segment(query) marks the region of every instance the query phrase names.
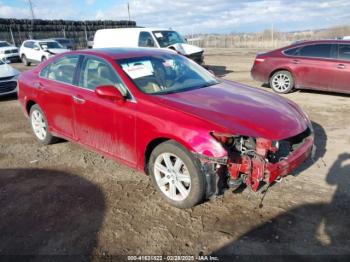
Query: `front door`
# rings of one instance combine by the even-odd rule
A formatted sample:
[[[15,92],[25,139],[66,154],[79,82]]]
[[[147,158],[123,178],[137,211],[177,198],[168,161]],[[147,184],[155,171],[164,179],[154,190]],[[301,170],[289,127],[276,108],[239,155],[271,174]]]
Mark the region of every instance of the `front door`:
[[[336,70],[335,77],[336,81],[334,87],[331,91],[350,93],[350,44],[339,44],[338,53],[338,59],[336,65],[335,64]]]
[[[76,135],[80,143],[87,145],[115,157],[120,158],[133,165],[136,160],[134,126],[135,128],[135,117],[128,110],[136,105],[128,100],[119,102],[97,96],[94,91],[99,86],[106,85],[113,86],[119,89],[123,94],[127,95],[127,90],[115,71],[108,62],[99,58],[86,56],[82,64],[79,76],[79,84],[80,88],[77,88],[74,96],[75,126]]]

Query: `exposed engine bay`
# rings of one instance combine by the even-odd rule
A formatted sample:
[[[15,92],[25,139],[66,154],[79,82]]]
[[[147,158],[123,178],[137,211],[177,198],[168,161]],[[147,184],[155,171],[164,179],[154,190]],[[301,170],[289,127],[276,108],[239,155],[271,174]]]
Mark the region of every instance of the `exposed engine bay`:
[[[224,134],[220,134],[213,132],[212,135],[228,152],[228,157],[224,159],[215,159],[207,157],[199,156],[202,166],[203,173],[206,174],[207,185],[207,198],[220,195],[228,188],[235,189],[244,184],[256,192],[263,184],[270,183],[286,175],[290,169],[286,164],[279,166],[278,165],[286,159],[302,145],[307,138],[313,136],[312,130],[308,127],[305,131],[293,137],[278,141],[273,141],[263,138],[255,138],[244,136],[236,136]],[[269,172],[277,167],[278,171]]]

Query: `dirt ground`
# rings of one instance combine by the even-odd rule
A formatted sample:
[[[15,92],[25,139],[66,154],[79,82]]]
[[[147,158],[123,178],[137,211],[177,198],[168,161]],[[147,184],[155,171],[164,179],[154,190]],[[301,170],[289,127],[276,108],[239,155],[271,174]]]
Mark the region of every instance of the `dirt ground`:
[[[223,198],[208,202],[187,210],[176,209],[166,204],[156,192],[147,176],[68,142],[47,146],[38,145],[31,133],[28,121],[24,116],[16,99],[12,97],[0,98],[0,254],[34,254],[141,255],[256,254],[321,255],[350,254],[350,149],[350,96],[317,92],[301,91],[284,96],[299,104],[311,116],[316,134],[316,161],[308,161],[281,182],[270,187],[263,202],[263,207],[259,207],[262,193],[254,193],[247,189],[238,193],[227,192]],[[241,49],[206,49],[206,62],[217,74],[226,78],[268,90],[250,78],[250,68],[257,50]],[[23,70],[20,64],[14,65]]]

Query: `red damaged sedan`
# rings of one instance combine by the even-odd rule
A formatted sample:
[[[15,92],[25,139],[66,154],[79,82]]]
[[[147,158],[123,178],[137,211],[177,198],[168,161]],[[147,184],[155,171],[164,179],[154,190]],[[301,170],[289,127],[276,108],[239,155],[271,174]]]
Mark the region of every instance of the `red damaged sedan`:
[[[227,188],[236,188],[244,183],[255,191],[263,184],[270,183],[286,175],[293,169],[298,166],[309,156],[313,146],[313,130],[308,116],[294,103],[284,98],[237,83],[217,78],[200,66],[188,59],[169,50],[141,49],[124,49],[120,48],[77,51],[58,55],[41,64],[33,70],[23,73],[19,80],[19,100],[25,113],[29,118],[33,132],[38,141],[44,144],[51,144],[59,137],[78,143],[149,174],[155,186],[164,199],[176,207],[185,208],[191,207],[206,199],[219,195]]]

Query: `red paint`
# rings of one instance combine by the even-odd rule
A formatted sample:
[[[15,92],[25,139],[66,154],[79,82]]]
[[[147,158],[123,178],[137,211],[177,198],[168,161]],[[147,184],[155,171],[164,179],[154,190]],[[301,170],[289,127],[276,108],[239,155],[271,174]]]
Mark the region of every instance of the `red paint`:
[[[350,41],[338,40],[322,40],[318,41],[312,41],[302,42],[265,53],[257,55],[250,73],[254,79],[261,82],[268,83],[273,73],[279,70],[286,70],[290,72],[295,80],[295,89],[307,89],[320,90],[332,92],[350,93],[350,86],[348,83],[350,76],[350,56],[348,60],[338,58],[338,44],[345,44],[350,45]],[[312,44],[335,44],[334,55],[330,58],[316,58],[291,55],[287,55],[283,54],[283,51]]]
[[[140,170],[144,169],[146,148],[153,141],[157,139],[174,139],[190,151],[210,157],[227,157],[227,152],[223,147],[211,134],[213,132],[262,138],[262,149],[271,140],[279,140],[294,136],[304,131],[310,123],[305,117],[300,108],[290,101],[279,96],[234,82],[226,81],[214,86],[179,93],[164,95],[147,95],[138,90],[114,60],[121,58],[127,58],[137,56],[158,55],[168,51],[161,50],[109,49],[107,50],[96,50],[76,51],[71,53],[82,55],[94,55],[107,61],[114,69],[133,95],[134,101],[121,99],[119,92],[112,91],[110,87],[101,87],[95,92],[78,87],[41,78],[37,75],[46,64],[62,56],[58,55],[44,63],[40,64],[37,69],[23,73],[19,80],[19,100],[26,113],[26,108],[32,101],[41,107],[47,118],[50,131],[57,136],[65,138],[102,153]],[[253,161],[254,174],[250,183],[255,186],[264,171]],[[274,177],[277,171],[270,172]],[[37,88],[39,82],[41,88]],[[303,152],[307,152],[308,146]]]

